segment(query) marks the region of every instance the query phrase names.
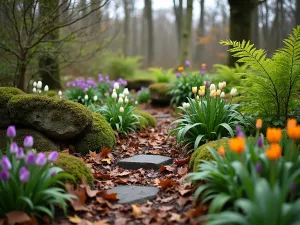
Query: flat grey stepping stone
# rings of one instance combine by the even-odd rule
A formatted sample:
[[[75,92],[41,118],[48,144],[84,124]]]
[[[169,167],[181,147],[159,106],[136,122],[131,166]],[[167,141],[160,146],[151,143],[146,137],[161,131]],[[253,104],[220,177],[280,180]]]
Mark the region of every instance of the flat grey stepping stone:
[[[171,117],[171,114],[158,114],[153,116],[156,118],[167,118]]]
[[[118,162],[117,165],[120,167],[127,169],[141,169],[139,168],[148,169],[158,169],[163,165],[171,164],[173,163],[173,159],[172,158],[158,155],[135,155],[135,156],[128,158],[123,159]]]
[[[139,186],[122,185],[113,188],[107,191],[108,194],[117,193],[118,203],[121,204],[127,204],[142,203],[147,201],[148,200],[152,200],[156,199],[156,196],[159,191],[157,187]]]

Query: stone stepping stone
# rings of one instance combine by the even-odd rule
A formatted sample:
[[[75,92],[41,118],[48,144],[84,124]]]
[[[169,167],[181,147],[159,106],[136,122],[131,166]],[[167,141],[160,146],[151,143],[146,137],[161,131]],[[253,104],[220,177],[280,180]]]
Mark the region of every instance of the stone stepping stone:
[[[156,118],[167,118],[171,117],[171,114],[158,114],[153,116]]]
[[[156,187],[140,186],[122,185],[113,188],[107,191],[108,194],[117,193],[118,203],[121,204],[127,204],[142,203],[147,201],[156,199],[156,196],[159,191],[160,190]]]
[[[173,159],[172,158],[158,155],[135,155],[135,156],[128,158],[123,159],[118,162],[117,165],[125,169],[141,169],[139,168],[148,169],[160,169],[161,166],[164,165],[172,164],[173,163]]]

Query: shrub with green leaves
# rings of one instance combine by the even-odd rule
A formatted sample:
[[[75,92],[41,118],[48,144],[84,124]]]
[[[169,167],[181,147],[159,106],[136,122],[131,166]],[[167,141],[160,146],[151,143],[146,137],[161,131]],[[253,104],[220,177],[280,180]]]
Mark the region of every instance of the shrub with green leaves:
[[[267,58],[267,54],[265,50],[261,49],[257,49],[248,41],[239,42],[229,40],[219,42],[226,46],[230,46],[230,51],[234,57],[239,57],[238,62],[244,63],[252,69],[246,73],[245,81],[251,84],[251,86],[247,85],[241,87],[246,104],[244,107],[250,114],[258,112],[259,116],[264,118],[275,126],[283,126],[289,115],[295,106],[295,102],[300,86],[300,26],[297,26],[289,37],[283,41],[285,45],[274,53],[273,58]]]
[[[205,81],[207,81],[208,88],[210,83],[209,80],[210,80],[207,76],[199,74],[192,74],[188,75],[186,74],[182,74],[178,72],[176,75],[177,79],[170,85],[170,88],[169,95],[171,95],[171,104],[174,105],[178,106],[180,105],[187,100],[187,97],[191,98],[193,97],[193,93],[191,91],[194,86],[198,87],[204,84]]]
[[[222,137],[230,137],[234,136],[234,128],[239,124],[243,126],[247,126],[247,120],[238,110],[239,104],[227,104],[224,99],[225,93],[220,90],[215,90],[215,85],[212,83],[210,93],[205,86],[201,86],[199,92],[203,90],[202,96],[197,95],[197,86],[192,89],[196,89],[194,93],[196,97],[195,99],[187,97],[187,103],[183,103],[183,106],[178,107],[182,112],[179,119],[175,120],[171,125],[175,124],[176,126],[170,133],[170,135],[176,135],[177,142],[195,150],[200,145],[209,141],[216,140]]]
[[[255,139],[246,139],[240,130],[237,137],[229,139],[228,143],[219,147],[217,151],[209,147],[207,148],[215,160],[210,161],[200,160],[198,172],[190,173],[187,177],[187,181],[204,182],[196,191],[194,198],[197,203],[204,204],[210,202],[209,214],[200,218],[201,221],[208,221],[206,225],[241,224],[269,224],[281,225],[296,224],[295,221],[299,219],[300,202],[299,200],[300,168],[300,157],[296,147],[295,140],[300,139],[300,126],[296,126],[296,120],[290,120],[287,129],[288,139],[285,133],[283,136],[281,129],[272,128],[268,128],[266,138],[269,141],[264,143],[264,138],[257,129],[257,134]]]
[[[163,70],[163,68],[153,67],[154,68],[149,68],[149,71],[153,73],[156,78],[156,82],[159,83],[166,83],[170,82],[170,80],[173,74],[174,69],[169,69],[166,71]]]
[[[150,100],[150,96],[149,89],[147,88],[142,87],[137,93],[137,99],[139,103],[146,103]]]
[[[21,211],[26,213],[29,215],[34,215],[40,217],[47,215],[54,219],[55,207],[60,205],[66,214],[67,203],[75,196],[66,193],[65,186],[61,181],[63,179],[73,179],[73,177],[67,174],[61,173],[63,169],[56,167],[52,167],[51,164],[56,161],[58,154],[57,152],[51,152],[47,158],[45,153],[36,153],[30,150],[32,147],[34,142],[33,137],[29,136],[25,137],[24,142],[24,149],[16,144],[13,139],[16,135],[16,131],[14,125],[7,128],[7,135],[10,141],[4,156],[0,151],[1,166],[0,175],[0,217],[3,218],[5,214],[14,211]]]

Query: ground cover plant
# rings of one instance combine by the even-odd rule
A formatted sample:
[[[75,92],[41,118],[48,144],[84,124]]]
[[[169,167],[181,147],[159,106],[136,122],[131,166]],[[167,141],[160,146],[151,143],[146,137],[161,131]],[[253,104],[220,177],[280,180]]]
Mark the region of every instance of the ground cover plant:
[[[148,88],[142,87],[137,93],[137,99],[139,103],[147,103],[150,99],[150,95],[149,90]]]
[[[172,68],[165,71],[164,72],[163,68],[153,67],[148,69],[150,70],[148,71],[152,72],[152,73],[156,78],[156,82],[159,83],[166,83],[170,82],[170,80],[173,74],[174,69],[172,69]]]

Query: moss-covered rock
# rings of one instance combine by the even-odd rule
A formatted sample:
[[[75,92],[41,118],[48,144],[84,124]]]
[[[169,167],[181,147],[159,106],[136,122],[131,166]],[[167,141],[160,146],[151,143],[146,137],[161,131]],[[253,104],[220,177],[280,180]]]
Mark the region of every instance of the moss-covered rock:
[[[150,114],[147,112],[139,110],[135,110],[135,114],[141,116],[140,121],[140,125],[142,128],[151,127],[155,127],[156,125],[156,121],[155,117],[154,117]]]
[[[26,94],[19,89],[11,87],[0,87],[0,128],[5,128],[12,123],[11,122],[11,121],[9,113],[7,106],[7,104],[12,97],[16,95],[21,95]]]
[[[81,184],[82,178],[83,176],[84,178],[86,183],[92,186],[93,185],[93,181],[94,179],[90,169],[87,166],[81,159],[71,155],[64,153],[59,153],[59,156],[57,160],[54,164],[54,166],[62,168],[66,173],[71,174],[74,178],[74,180],[67,180],[67,182],[70,182],[74,184]]]
[[[116,141],[115,137],[114,132],[109,123],[105,120],[103,116],[97,113],[92,113],[93,121],[90,127],[86,130],[85,134],[75,145],[75,150],[80,153],[85,154],[89,152],[90,151],[95,151],[99,152],[104,146],[112,150],[114,148]]]
[[[168,83],[156,83],[149,86],[150,97],[152,104],[164,106],[162,105],[169,105],[171,97],[168,93],[170,90],[170,84]]]
[[[147,87],[155,82],[153,81],[155,80],[143,78],[133,78],[131,79],[127,79],[127,88],[136,90],[140,90],[143,87]]]
[[[49,97],[58,97],[58,93],[54,90],[49,90],[51,91],[48,91],[46,95]]]
[[[59,146],[57,145],[51,140],[39,132],[31,129],[27,129],[19,128],[17,130],[17,134],[14,140],[19,146],[23,146],[23,142],[25,137],[28,136],[33,136],[34,140],[34,143],[33,148],[37,150],[39,152],[43,152],[55,150],[60,150]],[[8,139],[6,137],[6,130],[2,129],[1,131],[0,129],[0,149],[2,150],[6,148]]]
[[[20,124],[27,127],[33,128],[56,140],[67,140],[73,138],[83,132],[92,122],[92,112],[82,105],[66,100],[58,98],[53,98],[45,96],[33,95],[27,94],[25,95],[21,95],[13,96],[7,104],[12,122],[16,124]]]
[[[214,159],[208,150],[207,147],[210,147],[216,150],[221,145],[226,146],[228,141],[228,139],[219,139],[221,140],[213,141],[209,142],[200,146],[199,148],[195,150],[191,157],[189,165],[189,168],[196,172],[198,169],[198,165],[200,160],[205,160],[209,161]]]

